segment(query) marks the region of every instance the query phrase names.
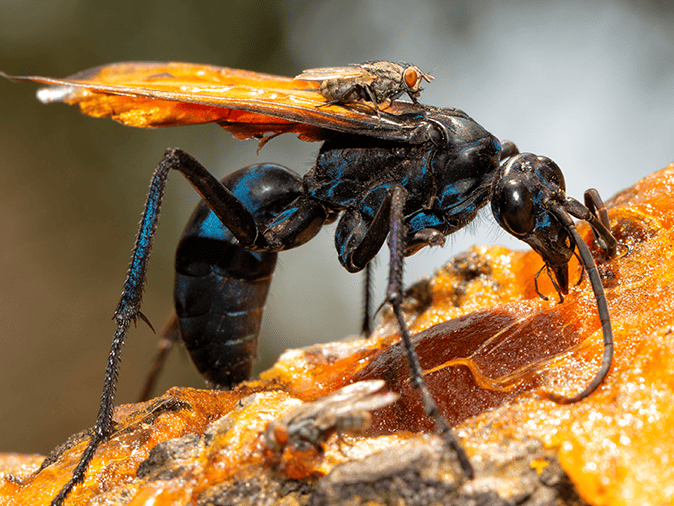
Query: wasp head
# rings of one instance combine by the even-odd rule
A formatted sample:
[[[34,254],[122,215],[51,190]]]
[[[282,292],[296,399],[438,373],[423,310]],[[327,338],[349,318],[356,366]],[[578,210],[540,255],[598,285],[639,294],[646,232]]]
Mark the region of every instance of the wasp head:
[[[564,294],[568,293],[568,262],[575,248],[575,243],[567,230],[568,224],[563,222],[558,213],[565,201],[565,182],[561,171],[555,162],[548,158],[528,153],[521,153],[506,159],[502,164],[492,189],[491,203],[494,216],[501,227],[511,234],[525,242],[543,258],[559,290]]]

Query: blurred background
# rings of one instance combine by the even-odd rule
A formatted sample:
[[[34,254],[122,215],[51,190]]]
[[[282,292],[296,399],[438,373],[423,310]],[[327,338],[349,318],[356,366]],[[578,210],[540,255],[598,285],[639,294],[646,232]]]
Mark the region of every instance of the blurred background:
[[[98,0],[0,0],[0,69],[11,74],[63,77],[100,64],[132,60],[182,61],[211,64],[293,76],[304,69],[381,59],[409,61],[437,78],[422,94],[422,103],[463,109],[499,138],[513,140],[523,149],[556,159],[566,175],[568,193],[580,199],[585,188],[597,187],[605,198],[674,161],[674,16],[672,0],[617,1],[506,1],[376,0],[317,2],[310,0],[208,2],[168,0],[102,2]],[[94,424],[113,326],[111,318],[122,287],[139,217],[153,168],[169,145],[184,148],[219,177],[252,163],[279,162],[303,174],[312,166],[319,144],[301,142],[289,134],[273,140],[258,155],[256,141],[237,141],[214,125],[154,130],[138,130],[83,116],[73,107],[40,104],[34,97],[36,86],[1,81],[0,93],[0,452],[48,452],[71,434]],[[340,268],[333,245],[333,225],[304,247],[280,255],[264,319],[258,368],[266,367],[286,348],[343,338],[359,331],[361,280]],[[198,198],[182,177],[172,174],[146,286],[143,311],[159,331],[172,312],[173,253],[184,224]],[[428,274],[469,245],[497,243],[523,248],[498,228],[487,210],[475,224],[449,238],[445,249],[424,250],[406,262],[406,282]],[[142,323],[128,337],[121,370],[117,404],[135,401],[159,338]],[[174,385],[203,386],[184,350],[172,354],[157,394]],[[379,259],[376,293],[377,305],[384,295],[387,253]]]

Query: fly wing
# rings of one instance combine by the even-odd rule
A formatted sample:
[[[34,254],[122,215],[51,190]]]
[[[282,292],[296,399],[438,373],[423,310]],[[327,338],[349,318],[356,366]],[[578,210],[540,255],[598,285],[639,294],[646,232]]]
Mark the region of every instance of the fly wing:
[[[317,68],[304,70],[301,74],[294,78],[298,80],[315,81],[322,81],[330,79],[358,79],[361,84],[371,84],[377,77],[377,76],[361,67],[356,65],[351,66],[333,67]]]
[[[325,403],[325,407],[320,415],[327,418],[337,418],[346,414],[361,411],[371,411],[395,402],[399,398],[398,394],[391,392],[379,392],[385,385],[385,381],[381,380],[366,380],[351,384],[321,399]]]
[[[317,425],[321,426],[326,423],[320,420],[334,419],[336,415],[349,411],[349,407],[358,402],[375,397],[374,393],[382,389],[386,383],[382,380],[368,380],[348,385],[321,398],[303,404],[281,418],[282,422],[290,428],[295,425],[299,425],[311,421]]]
[[[96,67],[63,79],[30,76],[26,77],[1,75],[14,81],[43,83],[51,86],[38,90],[38,98],[44,102],[62,102],[79,105],[81,112],[94,117],[109,117],[125,125],[147,128],[209,123],[216,123],[238,138],[260,138],[267,134],[295,132],[304,140],[324,140],[331,130],[388,139],[406,141],[418,137],[424,140],[425,115],[395,103],[380,119],[369,106],[326,105],[327,101],[321,94],[317,82],[207,65],[182,63],[129,62]]]

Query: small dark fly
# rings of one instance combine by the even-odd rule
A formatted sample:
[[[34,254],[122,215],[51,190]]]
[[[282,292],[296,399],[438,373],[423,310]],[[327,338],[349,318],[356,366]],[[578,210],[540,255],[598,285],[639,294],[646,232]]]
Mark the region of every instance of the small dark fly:
[[[320,449],[322,445],[332,434],[357,433],[367,430],[371,425],[371,411],[392,404],[400,397],[395,392],[380,392],[386,383],[382,380],[369,380],[351,384],[313,402],[305,403],[282,417],[270,423],[265,432],[265,443],[272,450],[279,451],[286,447],[299,447],[308,444]]]
[[[330,101],[328,104],[344,104],[357,102],[362,99],[373,103],[375,109],[379,115],[379,105],[389,100],[393,101],[406,92],[415,104],[420,94],[422,81],[430,82],[435,78],[424,73],[417,67],[404,62],[398,63],[387,61],[375,61],[359,64],[353,64],[346,66],[308,69],[294,79],[322,82],[319,89],[324,97]]]

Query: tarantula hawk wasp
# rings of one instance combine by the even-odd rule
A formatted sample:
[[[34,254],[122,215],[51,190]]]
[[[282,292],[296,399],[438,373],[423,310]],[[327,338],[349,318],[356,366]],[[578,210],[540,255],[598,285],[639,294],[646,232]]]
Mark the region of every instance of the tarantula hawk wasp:
[[[566,195],[561,170],[550,158],[519,152],[513,143],[502,143],[462,111],[394,101],[383,111],[360,107],[350,97],[346,104],[333,103],[320,92],[320,83],[205,65],[131,62],[99,67],[62,79],[4,76],[15,81],[31,81],[52,85],[37,92],[40,101],[78,104],[85,115],[110,118],[133,127],[156,127],[215,122],[238,138],[256,137],[263,143],[272,135],[291,132],[308,141],[324,141],[314,167],[303,177],[282,166],[258,163],[218,180],[192,157],[179,149],[168,149],[154,172],[123,291],[113,319],[118,323],[108,361],[99,413],[91,439],[72,476],[51,504],[60,505],[75,484],[81,482],[98,445],[109,435],[121,348],[130,323],[143,316],[139,307],[168,172],[178,170],[189,180],[202,198],[178,245],[175,299],[181,335],[197,367],[213,385],[227,388],[249,377],[263,307],[278,252],[298,246],[312,238],[324,224],[337,220],[335,242],[340,263],[351,273],[365,269],[387,240],[391,255],[386,298],[399,324],[414,387],[419,391],[427,415],[433,418],[446,443],[456,455],[466,477],[473,477],[473,467],[427,389],[401,309],[403,259],[424,247],[444,244],[444,237],[465,226],[489,200],[497,223],[540,253],[560,293],[568,291],[568,262],[576,248],[592,282],[604,338],[603,360],[595,379],[572,399],[548,393],[555,402],[576,402],[591,394],[605,378],[611,365],[613,345],[607,302],[594,260],[575,228],[572,217],[590,222],[600,245],[613,255],[616,246],[597,192],[586,193],[586,206]]]

